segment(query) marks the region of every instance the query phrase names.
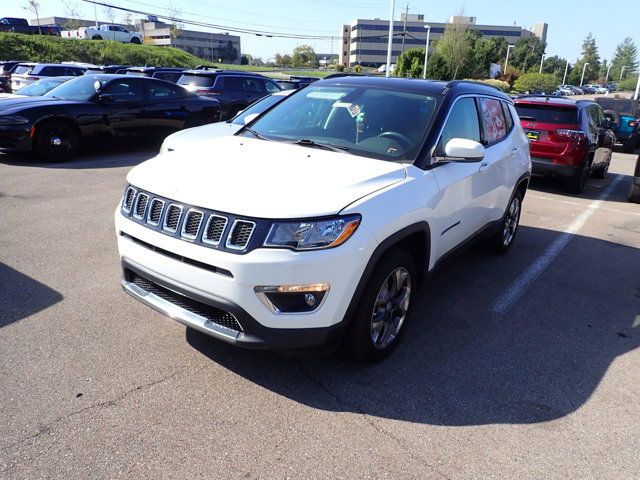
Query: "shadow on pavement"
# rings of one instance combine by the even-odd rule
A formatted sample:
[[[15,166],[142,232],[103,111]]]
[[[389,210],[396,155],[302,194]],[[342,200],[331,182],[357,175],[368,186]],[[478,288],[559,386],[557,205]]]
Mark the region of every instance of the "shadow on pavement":
[[[462,254],[429,278],[416,295],[413,313],[400,346],[390,358],[375,365],[361,366],[342,356],[314,360],[290,358],[271,353],[240,350],[187,328],[186,339],[191,346],[229,370],[273,392],[310,407],[330,411],[345,411],[410,422],[453,426],[510,423],[536,423],[560,418],[580,408],[591,396],[613,361],[619,356],[640,346],[640,328],[633,328],[640,316],[640,250],[614,243],[577,235],[505,317],[492,313],[492,303],[557,236],[558,232],[521,226],[518,241],[507,256],[497,257],[472,249]]]
[[[160,145],[156,143],[136,143],[116,146],[102,147],[98,149],[82,150],[73,158],[67,162],[55,163],[40,161],[31,153],[10,153],[0,154],[0,164],[53,169],[101,169],[134,166],[157,155]]]
[[[59,302],[63,299],[62,295],[56,291],[37,281],[21,273],[0,262],[0,328],[4,327],[14,322],[24,319]]]

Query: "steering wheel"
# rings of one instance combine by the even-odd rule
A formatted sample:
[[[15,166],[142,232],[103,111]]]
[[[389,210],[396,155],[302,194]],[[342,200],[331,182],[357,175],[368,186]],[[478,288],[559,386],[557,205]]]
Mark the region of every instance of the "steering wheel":
[[[386,131],[379,134],[378,137],[387,138],[394,140],[401,144],[405,149],[411,148],[413,144],[405,135],[396,131]]]

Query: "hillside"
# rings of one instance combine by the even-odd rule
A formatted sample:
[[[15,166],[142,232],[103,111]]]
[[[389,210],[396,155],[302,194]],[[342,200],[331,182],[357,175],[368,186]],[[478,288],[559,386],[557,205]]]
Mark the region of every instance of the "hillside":
[[[193,67],[206,62],[179,49],[144,45],[126,44],[110,41],[76,40],[40,35],[28,35],[0,32],[0,60],[19,60],[56,63],[72,61],[106,65],[110,64],[149,65],[183,67]]]

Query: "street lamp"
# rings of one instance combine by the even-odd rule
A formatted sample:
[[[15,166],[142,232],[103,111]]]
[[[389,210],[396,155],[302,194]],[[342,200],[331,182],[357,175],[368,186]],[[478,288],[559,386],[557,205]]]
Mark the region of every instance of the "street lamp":
[[[634,95],[633,99],[636,100],[638,100],[640,91],[640,76],[639,74],[638,78]]]
[[[504,74],[506,74],[507,67],[509,58],[509,55],[510,49],[514,47],[516,45],[508,45],[505,62],[504,69]]]
[[[580,86],[584,85],[583,84],[586,68],[589,64],[590,63],[585,63],[583,67],[583,70],[580,83]]]
[[[564,73],[562,84],[565,85],[566,83],[566,79],[568,71],[569,63],[569,61],[567,60]]]
[[[542,54],[540,65],[539,73],[542,73],[543,63],[546,56],[545,54]]]
[[[607,83],[611,67],[613,66],[610,64],[607,69],[606,75],[605,78],[605,83]]]
[[[389,33],[388,46],[387,55],[386,70],[385,77],[389,77],[391,68],[391,61],[393,44],[394,22],[394,18],[395,0],[391,0],[390,10]]]
[[[628,66],[623,66],[621,70],[620,78],[619,80],[621,81],[623,77],[624,72],[627,67]]]
[[[430,32],[431,28],[430,25],[425,25],[424,28],[427,29],[426,46],[425,51],[424,68],[423,75],[423,79],[427,79],[427,68],[428,56],[429,44]]]

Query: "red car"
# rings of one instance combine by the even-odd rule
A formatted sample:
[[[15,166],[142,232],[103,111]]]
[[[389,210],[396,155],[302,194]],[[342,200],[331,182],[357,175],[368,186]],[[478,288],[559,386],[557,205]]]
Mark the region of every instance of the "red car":
[[[615,136],[600,106],[596,102],[585,100],[573,100],[543,96],[526,96],[513,100],[522,125],[530,141],[530,150],[533,173],[565,178],[569,190],[575,194],[583,191],[586,179],[590,173],[597,178],[604,178],[608,170],[615,141]]]

